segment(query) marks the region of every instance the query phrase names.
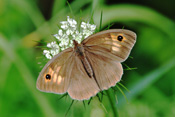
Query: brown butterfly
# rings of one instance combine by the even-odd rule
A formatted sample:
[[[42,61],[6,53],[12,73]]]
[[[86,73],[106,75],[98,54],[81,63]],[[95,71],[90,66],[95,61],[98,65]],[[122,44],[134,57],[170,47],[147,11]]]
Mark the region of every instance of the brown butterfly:
[[[111,29],[94,34],[88,37],[79,44],[78,42],[74,40],[74,48],[69,48],[61,52],[53,57],[44,67],[40,73],[36,83],[37,88],[41,91],[59,94],[68,93],[72,99],[79,100],[86,100],[95,95],[100,91],[105,90],[111,87],[111,86],[115,86],[117,82],[119,82],[121,78],[123,73],[123,69],[121,63],[126,60],[128,56],[136,41],[136,34],[131,31],[123,29]]]

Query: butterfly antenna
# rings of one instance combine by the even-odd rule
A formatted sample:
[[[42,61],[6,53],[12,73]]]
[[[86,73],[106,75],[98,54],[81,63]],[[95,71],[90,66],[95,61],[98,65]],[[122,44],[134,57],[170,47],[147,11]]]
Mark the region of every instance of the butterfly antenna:
[[[66,117],[73,104],[74,102],[74,100],[72,100],[71,104],[68,109],[65,115],[65,117]]]

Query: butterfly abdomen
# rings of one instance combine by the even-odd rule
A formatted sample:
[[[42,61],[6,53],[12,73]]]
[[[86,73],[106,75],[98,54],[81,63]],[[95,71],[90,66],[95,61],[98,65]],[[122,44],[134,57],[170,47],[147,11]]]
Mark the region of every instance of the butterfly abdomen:
[[[77,44],[79,43],[74,40],[74,47],[76,54],[80,59],[87,74],[91,79],[93,76],[93,71],[91,66],[88,60],[87,60],[84,50],[85,52],[83,45],[79,44]]]
[[[81,57],[81,61],[88,76],[91,78],[93,77],[93,71],[91,66],[86,57]]]

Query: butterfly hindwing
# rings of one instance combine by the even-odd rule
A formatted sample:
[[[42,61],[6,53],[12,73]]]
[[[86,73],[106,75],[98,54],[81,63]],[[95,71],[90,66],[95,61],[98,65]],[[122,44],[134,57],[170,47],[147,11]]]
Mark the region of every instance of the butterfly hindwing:
[[[111,87],[111,86],[115,86],[117,82],[119,82],[121,79],[123,73],[123,69],[121,63],[118,62],[108,58],[104,56],[99,55],[86,51],[86,54],[89,61],[91,65],[94,72],[94,76],[97,81],[97,83],[98,83],[101,90],[105,90]]]
[[[73,69],[71,75],[71,81],[68,91],[68,93],[72,99],[81,100],[85,100],[86,98],[86,100],[93,96],[97,94],[100,90],[94,78],[90,78],[86,72],[80,59],[80,58],[77,57],[79,56],[75,56],[73,61],[74,61],[75,65],[74,63]]]

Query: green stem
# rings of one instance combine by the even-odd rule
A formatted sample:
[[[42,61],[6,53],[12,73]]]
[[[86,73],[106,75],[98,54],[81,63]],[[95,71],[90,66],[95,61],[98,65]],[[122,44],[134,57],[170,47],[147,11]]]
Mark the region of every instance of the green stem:
[[[111,94],[112,93],[111,90],[106,90],[107,96],[109,100],[111,107],[112,108],[114,117],[119,117],[116,104],[116,100],[115,99]]]

